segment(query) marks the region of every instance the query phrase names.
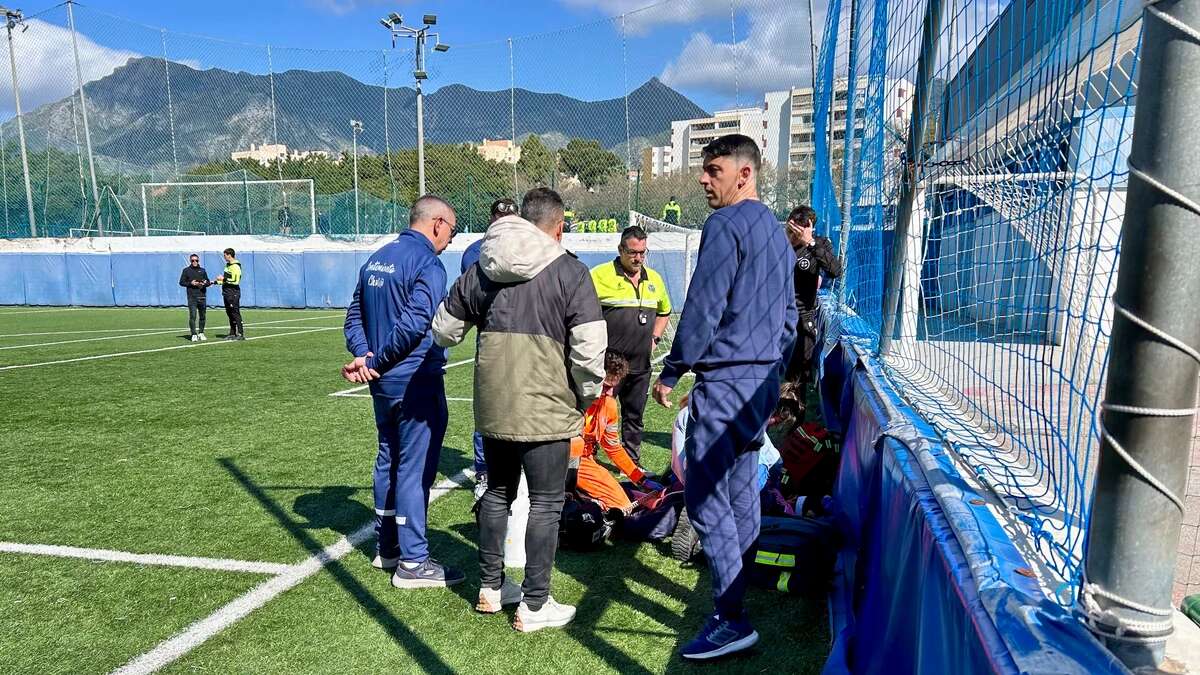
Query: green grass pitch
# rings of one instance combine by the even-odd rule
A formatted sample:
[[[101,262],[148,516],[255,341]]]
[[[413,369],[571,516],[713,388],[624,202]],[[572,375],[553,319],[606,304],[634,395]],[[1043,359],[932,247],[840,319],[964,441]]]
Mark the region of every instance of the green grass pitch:
[[[329,395],[353,387],[339,378],[338,368],[346,359],[339,310],[245,310],[247,342],[225,343],[226,322],[220,308],[210,309],[207,344],[186,341],[186,309],[0,308],[0,544],[46,545],[293,566],[336,543],[370,521],[375,432],[368,398]],[[450,590],[398,591],[369,562],[373,538],[182,651],[163,671],[272,673],[321,672],[657,673],[690,669],[675,654],[711,609],[707,570],[679,566],[662,545],[617,543],[591,554],[559,551],[553,582],[554,597],[580,608],[569,628],[524,635],[512,631],[505,616],[479,616],[472,609],[478,577],[470,490],[452,489],[430,506],[429,527],[434,556],[467,572],[468,582]],[[108,672],[119,668],[275,578],[278,573],[84,559],[0,549],[0,672],[74,673]],[[748,606],[763,639],[751,654],[697,669],[725,673],[818,672],[829,649],[825,608],[799,598],[753,589]],[[471,464],[471,402],[452,401],[439,479],[456,475]],[[666,469],[672,413],[648,405],[646,463],[653,471]],[[447,397],[472,397],[472,367],[470,362],[447,371]],[[451,351],[450,363],[472,358],[472,344]]]

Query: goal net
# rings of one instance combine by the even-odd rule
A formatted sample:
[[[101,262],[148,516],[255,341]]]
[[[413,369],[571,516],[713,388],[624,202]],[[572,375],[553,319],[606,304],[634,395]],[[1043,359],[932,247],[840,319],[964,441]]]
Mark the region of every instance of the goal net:
[[[648,232],[671,232],[684,234],[697,232],[697,230],[676,225],[664,221],[630,209],[628,222],[629,226],[640,226]]]
[[[210,176],[203,179],[168,182],[150,182],[140,184],[143,234],[305,235],[317,232],[314,186],[312,179],[267,180]]]

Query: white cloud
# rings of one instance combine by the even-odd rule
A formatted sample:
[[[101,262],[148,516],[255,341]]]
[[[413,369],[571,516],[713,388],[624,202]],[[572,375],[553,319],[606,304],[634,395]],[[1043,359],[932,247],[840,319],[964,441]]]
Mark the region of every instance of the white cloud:
[[[76,74],[70,32],[67,28],[36,19],[25,22],[30,27],[25,31],[14,31],[14,44],[23,110],[30,111],[37,107],[66,97],[76,90]],[[131,59],[142,56],[132,51],[111,49],[98,44],[82,34],[78,34],[77,39],[84,83],[105,77]],[[13,105],[10,68],[5,64],[0,70],[0,106],[9,111]],[[0,50],[7,49],[7,44],[1,44]]]
[[[739,7],[745,8],[749,21],[748,35],[741,39],[721,41],[703,32],[694,34],[677,57],[666,65],[659,78],[674,88],[697,89],[723,95],[742,93],[741,103],[751,100],[747,94],[796,86],[807,86],[811,81],[811,54],[806,3],[796,2],[786,3],[755,1],[740,3]],[[814,4],[814,28],[819,40],[824,28],[825,0],[817,0]]]

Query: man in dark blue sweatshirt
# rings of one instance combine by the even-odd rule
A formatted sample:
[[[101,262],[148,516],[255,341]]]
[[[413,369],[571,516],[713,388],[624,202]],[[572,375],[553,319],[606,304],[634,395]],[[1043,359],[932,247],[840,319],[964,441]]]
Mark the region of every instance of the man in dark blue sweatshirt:
[[[686,460],[685,503],[709,564],[716,610],[697,637],[680,651],[686,659],[710,659],[751,647],[759,638],[742,609],[748,574],[760,524],[757,466],[758,449],[769,417],[778,400],[781,377],[795,342],[797,317],[792,277],[796,256],[773,213],[757,199],[756,180],[762,157],[752,139],[742,135],[729,135],[711,142],[703,149],[700,182],[714,211],[705,223],[697,260],[673,345],[653,392],[656,401],[670,408],[669,395],[684,372],[694,372],[697,380],[690,394],[690,423],[684,446]]]
[[[446,294],[447,276],[439,257],[454,235],[457,218],[451,206],[440,198],[425,195],[411,206],[409,229],[371,255],[363,267],[345,320],[346,345],[355,358],[341,369],[349,381],[370,383],[379,447],[374,474],[374,500],[378,546],[374,567],[393,570],[392,585],[399,588],[443,587],[463,581],[463,573],[440,564],[430,557],[426,529],[426,510],[448,420],[443,375],[447,352],[434,344],[430,330],[432,318]]]
[[[476,486],[474,492],[475,500],[477,504],[487,489],[487,466],[483,446],[483,438],[479,432],[475,431],[473,435],[474,459],[474,467],[476,474]],[[518,207],[515,201],[509,198],[500,198],[491,204],[489,225],[506,216],[518,214]],[[466,248],[462,256],[460,272],[465,274],[469,268],[478,262],[480,258],[484,237],[481,237]]]

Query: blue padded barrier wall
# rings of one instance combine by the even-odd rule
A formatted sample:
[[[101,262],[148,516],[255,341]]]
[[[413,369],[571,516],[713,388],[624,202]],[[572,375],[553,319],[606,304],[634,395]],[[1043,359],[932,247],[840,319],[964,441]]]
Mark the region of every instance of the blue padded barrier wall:
[[[21,260],[22,254],[0,253],[0,305],[26,305],[26,298],[23,274],[21,270]]]
[[[165,306],[185,306],[187,292],[177,283],[192,251],[165,252],[25,253],[0,253],[0,305]],[[335,251],[290,252],[247,251],[237,254],[243,268],[242,307],[342,308],[349,304],[359,271],[372,252],[363,250]],[[675,312],[681,311],[685,300],[686,255],[682,250],[652,251],[647,263],[663,277]],[[200,252],[201,262],[211,280],[222,274],[225,264],[221,252]],[[448,250],[439,256],[447,272],[448,287],[458,278],[462,253]],[[614,252],[590,251],[579,253],[579,260],[589,267],[612,262]],[[221,287],[214,285],[207,291],[207,301],[210,307],[223,307]]]
[[[840,336],[822,362],[822,395],[829,426],[842,431],[844,442],[834,497],[836,514],[843,537],[829,606],[834,647],[825,667],[825,673],[866,672],[1122,673],[1125,668],[1067,611],[1044,596],[1034,580],[1024,576],[1030,566],[986,505],[987,499],[964,480],[933,429],[904,403],[870,353],[871,332],[858,317],[827,318],[824,329]]]
[[[26,303],[30,305],[70,305],[70,296],[65,254],[59,253],[45,254],[39,253],[28,253],[21,257],[20,271],[24,279]]]
[[[112,306],[114,301],[110,255],[105,254],[99,255],[93,254],[67,253],[65,256],[70,300],[69,304],[79,306]]]
[[[353,252],[308,251],[303,253],[305,303],[307,307],[314,308],[334,307],[339,308],[347,306],[351,299],[355,288],[358,269],[355,265],[355,256]]]
[[[247,289],[252,285],[254,289],[254,305],[274,307],[301,308],[305,307],[305,283],[303,257],[301,253],[257,252],[253,254],[253,263],[250,269],[252,276],[248,276],[246,284]]]

